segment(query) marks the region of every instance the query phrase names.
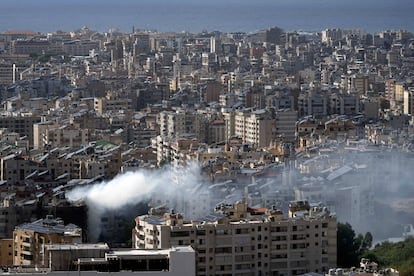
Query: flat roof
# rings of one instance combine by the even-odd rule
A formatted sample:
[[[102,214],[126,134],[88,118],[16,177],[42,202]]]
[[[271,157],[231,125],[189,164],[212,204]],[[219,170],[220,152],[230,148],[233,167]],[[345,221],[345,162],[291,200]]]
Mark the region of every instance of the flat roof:
[[[40,219],[31,223],[21,224],[23,225],[16,226],[16,229],[26,231],[31,231],[39,233],[47,234],[56,233],[60,234],[65,235],[73,233],[74,230],[80,229],[79,227],[73,224],[64,225],[62,220],[58,218],[57,219],[53,218],[48,218],[44,219]]]
[[[109,250],[109,246],[106,244],[91,244],[85,243],[87,244],[55,244],[45,245],[45,246],[49,251],[54,250],[89,250],[94,249],[105,250]]]
[[[185,246],[181,247],[175,247],[167,249],[141,249],[119,250],[114,250],[108,253],[107,254],[108,257],[115,256],[166,256],[170,254],[170,252],[194,252],[194,249],[190,246]]]

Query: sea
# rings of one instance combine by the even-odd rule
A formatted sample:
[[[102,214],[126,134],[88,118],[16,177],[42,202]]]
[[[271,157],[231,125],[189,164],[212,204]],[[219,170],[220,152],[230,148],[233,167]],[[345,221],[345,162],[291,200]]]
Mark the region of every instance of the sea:
[[[387,30],[406,30],[414,32],[414,0],[209,0],[205,1],[193,0],[0,0],[0,32],[11,30],[29,30],[45,33],[58,30],[67,31],[75,30],[85,26],[90,29],[102,32],[112,29],[117,29],[123,32],[129,32],[133,29],[157,30],[163,32],[178,32],[185,31],[194,32],[211,31],[234,32],[245,32],[249,33],[276,26],[288,31],[299,31],[314,32],[329,28],[361,29],[371,33],[375,33]]]

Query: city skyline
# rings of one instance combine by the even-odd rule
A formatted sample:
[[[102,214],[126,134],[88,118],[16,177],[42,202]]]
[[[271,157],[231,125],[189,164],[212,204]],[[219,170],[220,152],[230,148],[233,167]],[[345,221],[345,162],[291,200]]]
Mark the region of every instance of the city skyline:
[[[292,276],[301,274],[346,276],[383,268],[382,276],[399,276],[385,266],[391,264],[404,276],[414,274],[399,263],[377,263],[376,244],[384,241],[414,243],[414,188],[412,184],[414,159],[414,24],[410,20],[414,5],[412,0],[387,1],[271,0],[246,1],[132,0],[61,0],[3,0],[0,9],[0,264],[4,272],[44,272],[48,275],[94,273],[133,275],[192,275]]]

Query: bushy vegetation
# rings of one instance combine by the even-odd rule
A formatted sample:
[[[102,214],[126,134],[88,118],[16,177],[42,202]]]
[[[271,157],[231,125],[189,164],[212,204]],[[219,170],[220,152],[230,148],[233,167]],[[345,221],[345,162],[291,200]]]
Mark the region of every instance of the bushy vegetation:
[[[380,268],[394,268],[398,270],[401,276],[410,276],[414,275],[414,237],[409,237],[404,241],[396,243],[384,242],[375,246],[375,248],[371,249],[373,237],[369,231],[365,235],[359,234],[357,236],[349,223],[338,223],[337,242],[337,250],[338,254],[337,259],[337,263],[338,267],[348,268],[353,267],[359,267],[359,262],[361,258],[367,258],[378,263]]]
[[[362,256],[373,260],[378,263],[380,267],[390,267],[395,268],[399,271],[401,276],[414,275],[414,237],[410,237],[405,240],[397,243],[385,242],[375,246],[375,248],[367,252]]]

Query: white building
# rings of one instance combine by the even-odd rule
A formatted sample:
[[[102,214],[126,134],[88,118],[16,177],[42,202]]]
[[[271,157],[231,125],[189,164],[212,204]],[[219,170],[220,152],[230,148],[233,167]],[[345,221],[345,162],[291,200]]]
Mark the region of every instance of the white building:
[[[196,262],[195,251],[190,247],[177,247],[168,249],[148,250],[139,250],[135,249],[129,250],[110,250],[106,247],[102,245],[91,245],[83,244],[79,245],[69,244],[55,244],[53,245],[48,245],[48,251],[53,258],[49,261],[51,267],[46,268],[28,268],[24,269],[20,268],[11,269],[5,272],[0,272],[0,274],[26,276],[39,274],[49,276],[73,275],[100,276],[110,275],[129,276],[196,276]],[[88,252],[94,252],[94,250],[107,250],[103,257],[95,257],[93,254],[88,256]],[[64,266],[53,264],[62,261],[67,263],[68,270],[61,270]],[[78,250],[82,251],[81,256],[73,259],[67,256],[79,256]],[[60,270],[53,270],[52,267],[60,268]],[[70,251],[70,255],[66,253]],[[63,255],[59,257],[61,252]]]
[[[275,120],[272,115],[269,111],[263,109],[263,110],[250,111],[250,110],[232,112],[224,113],[224,117],[226,129],[226,139],[230,139],[232,136],[236,136],[242,139],[243,143],[248,143],[257,147],[265,147],[269,146],[274,136],[275,126]]]

